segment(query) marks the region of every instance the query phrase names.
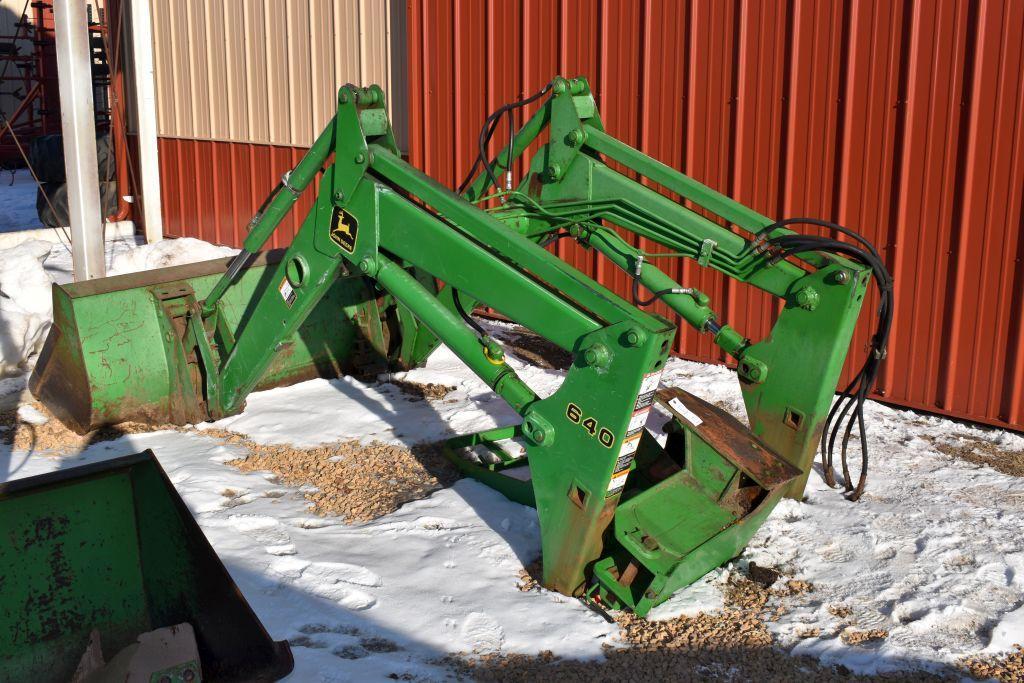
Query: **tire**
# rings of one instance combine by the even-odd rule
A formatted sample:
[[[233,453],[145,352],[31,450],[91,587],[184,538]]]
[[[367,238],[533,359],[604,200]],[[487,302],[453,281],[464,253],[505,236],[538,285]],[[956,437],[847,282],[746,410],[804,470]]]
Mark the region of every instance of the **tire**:
[[[40,220],[45,227],[65,227],[70,225],[69,215],[67,187],[66,183],[43,183],[37,192],[36,208]],[[100,196],[103,218],[112,214],[117,210],[118,201],[116,181],[100,182]]]
[[[62,134],[53,134],[35,137],[31,140],[29,151],[29,161],[41,183],[64,183],[66,179]],[[100,181],[110,181],[116,178],[115,156],[110,141],[109,132],[98,133],[96,141],[98,172]]]

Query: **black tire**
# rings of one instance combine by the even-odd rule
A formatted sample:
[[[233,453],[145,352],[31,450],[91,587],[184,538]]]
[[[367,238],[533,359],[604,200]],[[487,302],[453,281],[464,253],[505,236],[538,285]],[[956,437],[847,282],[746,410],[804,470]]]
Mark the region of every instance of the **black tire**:
[[[63,151],[62,134],[53,134],[35,137],[31,140],[29,151],[29,161],[41,183],[64,183],[66,179]],[[97,151],[98,174],[101,181],[110,181],[116,178],[115,156],[110,141],[109,133],[104,132],[97,135],[96,145]]]
[[[40,220],[45,227],[65,227],[69,225],[69,216],[67,186],[65,182],[59,183],[43,183],[37,192],[36,208]],[[116,181],[100,182],[100,195],[103,217],[113,214],[117,210],[118,201]]]

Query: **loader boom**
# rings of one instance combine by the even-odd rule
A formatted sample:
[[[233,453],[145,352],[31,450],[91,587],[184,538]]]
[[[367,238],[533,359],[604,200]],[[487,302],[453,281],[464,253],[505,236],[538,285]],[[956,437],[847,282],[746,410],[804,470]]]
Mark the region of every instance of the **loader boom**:
[[[550,94],[510,143],[460,196],[403,161],[395,144],[380,88],[342,87],[336,116],[254,219],[243,250],[204,297],[182,286],[183,325],[175,337],[184,366],[176,373],[210,420],[240,411],[247,396],[340,287],[359,284],[351,318],[384,360],[407,368],[422,362],[442,342],[522,416],[522,424],[453,440],[448,451],[463,470],[539,510],[545,586],[641,613],[739,552],[782,495],[801,496],[871,274],[862,264],[833,254],[807,253],[799,265],[764,248],[767,240],[792,233],[766,218],[607,135],[586,79],[554,79]],[[750,426],[680,389],[658,387],[678,324],[621,297],[557,257],[544,246],[556,238],[571,238],[646,291],[735,360]],[[676,282],[636,245],[648,242],[783,300],[770,337],[753,342],[721,320],[707,295]],[[541,399],[506,362],[500,344],[466,323],[459,311],[478,304],[489,307],[572,353],[573,362],[556,393]],[[266,268],[240,322],[223,306],[289,207],[322,168],[317,199],[283,258]],[[540,141],[520,186],[494,201],[491,177]],[[643,427],[655,401],[671,415],[664,447]],[[661,187],[662,193],[633,179],[637,175]]]

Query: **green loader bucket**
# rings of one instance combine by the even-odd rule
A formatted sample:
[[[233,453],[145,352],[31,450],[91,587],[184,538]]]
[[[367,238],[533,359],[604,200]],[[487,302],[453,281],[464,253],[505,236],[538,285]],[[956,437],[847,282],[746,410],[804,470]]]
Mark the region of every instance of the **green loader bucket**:
[[[203,395],[199,364],[194,353],[185,352],[182,343],[189,306],[204,299],[225,271],[231,258],[203,262],[52,287],[54,321],[29,384],[31,392],[66,425],[82,435],[103,425],[132,421],[155,425],[196,423],[211,419]],[[388,351],[363,340],[381,336],[379,320],[376,334],[360,333],[361,305],[374,297],[362,277],[341,276],[295,334],[282,343],[256,389],[285,385],[317,377],[332,377],[368,367]],[[249,322],[253,305],[273,282],[283,249],[259,255],[222,298],[221,314],[225,329],[236,338]]]
[[[294,665],[288,643],[273,641],[241,594],[150,450],[131,456],[0,484],[0,663],[0,681],[66,682],[71,679],[95,629],[107,660],[145,632],[185,623],[193,626],[203,681],[274,681],[288,674]]]

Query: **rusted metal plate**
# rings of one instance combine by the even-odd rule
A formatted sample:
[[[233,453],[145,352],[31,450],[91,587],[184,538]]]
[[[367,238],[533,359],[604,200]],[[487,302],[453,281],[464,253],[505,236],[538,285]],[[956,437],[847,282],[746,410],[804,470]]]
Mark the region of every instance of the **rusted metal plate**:
[[[657,392],[656,400],[686,426],[690,428],[714,449],[767,490],[773,490],[800,475],[800,470],[788,463],[773,451],[740,422],[724,410],[677,387],[664,387]],[[676,401],[681,402],[686,410],[680,410]]]

